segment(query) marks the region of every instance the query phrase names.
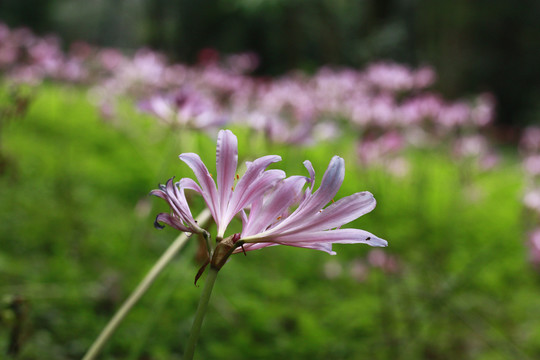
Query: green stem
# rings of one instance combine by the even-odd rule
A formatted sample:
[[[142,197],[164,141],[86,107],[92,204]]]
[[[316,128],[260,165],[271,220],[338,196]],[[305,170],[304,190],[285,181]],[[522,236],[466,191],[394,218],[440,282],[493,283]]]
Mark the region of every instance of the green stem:
[[[148,289],[155,280],[159,274],[174,257],[183,246],[187,242],[188,238],[184,232],[175,239],[175,240],[150,270],[132,293],[102,331],[84,356],[82,360],[93,360],[131,309]],[[201,227],[210,219],[210,213],[207,208],[197,217],[197,221]]]
[[[201,296],[194,320],[192,326],[186,349],[185,350],[183,360],[192,360],[194,355],[195,349],[196,344],[199,336],[202,324],[207,308],[214,284],[219,270],[211,267],[208,273],[207,277]]]

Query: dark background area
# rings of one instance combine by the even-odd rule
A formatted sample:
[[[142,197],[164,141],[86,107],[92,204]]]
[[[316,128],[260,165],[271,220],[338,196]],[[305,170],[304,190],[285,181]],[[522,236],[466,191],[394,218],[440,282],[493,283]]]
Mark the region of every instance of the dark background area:
[[[450,99],[486,91],[494,93],[497,99],[497,123],[506,129],[536,122],[540,112],[540,49],[540,1],[524,0],[518,4],[503,0],[287,0],[205,0],[201,1],[131,0],[98,0],[90,2],[75,0],[0,0],[0,20],[12,27],[27,26],[40,35],[51,33],[59,35],[66,45],[76,40],[84,40],[96,45],[118,47],[128,52],[144,45],[164,52],[175,61],[194,63],[201,49],[210,47],[224,53],[253,51],[260,55],[261,65],[257,71],[259,75],[278,75],[293,69],[300,69],[310,72],[326,64],[360,67],[377,60],[392,60],[414,66],[425,64],[433,65],[438,74],[437,89]]]

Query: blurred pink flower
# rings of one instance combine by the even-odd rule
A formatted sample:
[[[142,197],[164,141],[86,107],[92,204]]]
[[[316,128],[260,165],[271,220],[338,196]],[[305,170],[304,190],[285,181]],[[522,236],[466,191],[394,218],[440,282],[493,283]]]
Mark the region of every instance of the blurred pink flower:
[[[212,99],[205,96],[201,93],[189,88],[185,88],[165,95],[155,95],[147,99],[140,102],[138,107],[142,111],[148,113],[157,117],[168,124],[179,125],[197,129],[204,129],[209,127],[222,125],[226,122],[226,118],[221,112],[218,106]]]
[[[484,136],[480,135],[474,135],[470,136],[465,136],[457,138],[454,143],[453,154],[458,158],[476,158],[488,152],[489,145],[487,140]]]
[[[540,127],[536,126],[530,126],[525,129],[521,137],[520,143],[520,147],[525,153],[532,152],[536,152],[540,151]]]
[[[527,244],[529,249],[529,260],[533,265],[538,266],[540,265],[540,229],[538,228],[529,233],[529,239]]]
[[[540,213],[540,189],[531,189],[526,192],[523,199],[523,204],[528,208],[538,213]]]
[[[359,282],[363,282],[367,280],[369,273],[369,267],[364,261],[356,259],[358,260],[354,260],[351,266],[350,271],[350,276],[354,279]]]
[[[539,176],[540,174],[540,154],[536,155],[531,155],[526,157],[523,162],[524,168],[527,174],[531,176]]]
[[[405,140],[401,134],[393,129],[376,138],[368,136],[358,142],[357,149],[358,158],[361,163],[366,166],[380,166],[390,173],[396,176],[401,177],[405,176],[409,169],[409,165],[406,159],[400,156],[401,152],[405,146]]]
[[[495,111],[495,100],[493,94],[485,93],[478,96],[475,102],[472,107],[471,112],[471,116],[473,123],[477,126],[482,127],[487,125],[492,122],[494,117]]]
[[[383,90],[398,91],[404,91],[412,89],[414,86],[415,81],[414,76],[410,70],[410,69],[403,65],[387,62],[381,62],[370,65],[367,69],[365,76],[369,82]]]
[[[466,123],[470,116],[471,109],[466,103],[462,102],[457,102],[444,106],[440,111],[438,121],[440,124],[448,128],[454,127],[466,124]]]
[[[368,263],[373,267],[378,268],[382,270],[387,273],[395,273],[399,271],[399,265],[397,260],[394,256],[390,255],[385,252],[378,249],[374,249],[369,251],[368,258]]]

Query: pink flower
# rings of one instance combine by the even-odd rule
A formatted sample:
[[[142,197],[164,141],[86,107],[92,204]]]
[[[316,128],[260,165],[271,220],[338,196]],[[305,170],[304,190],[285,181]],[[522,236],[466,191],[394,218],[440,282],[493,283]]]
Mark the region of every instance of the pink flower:
[[[343,181],[345,172],[344,159],[334,155],[322,179],[320,187],[314,192],[315,173],[310,161],[303,162],[310,175],[310,179],[299,176],[290,177],[280,182],[276,188],[264,198],[260,197],[254,201],[248,215],[243,212],[243,230],[236,241],[242,241],[242,249],[236,247],[235,252],[254,250],[264,247],[279,244],[320,250],[333,254],[332,243],[348,244],[353,243],[364,243],[374,246],[387,246],[387,242],[368,232],[358,229],[341,229],[341,226],[352,221],[374,209],[376,201],[370,192],[359,192],[341,199],[325,207],[334,197],[338,191]],[[288,215],[289,208],[299,202],[298,208]],[[306,182],[312,183],[305,192],[301,191]]]
[[[163,227],[160,222],[182,231],[203,234],[208,240],[208,233],[199,227],[191,213],[184,193],[186,189],[197,191],[202,196],[217,226],[216,247],[209,250],[209,262],[214,269],[220,270],[231,254],[276,245],[284,245],[321,250],[334,255],[332,244],[365,243],[372,246],[381,247],[388,246],[386,241],[368,232],[358,229],[341,229],[342,226],[373,210],[376,202],[372,194],[364,191],[333,201],[344,179],[345,169],[343,159],[338,156],[332,158],[318,189],[314,190],[315,172],[311,163],[306,160],[304,164],[309,173],[309,178],[302,176],[286,177],[282,170],[265,170],[272,163],[281,160],[280,156],[268,155],[246,163],[246,170],[241,179],[237,174],[238,150],[236,137],[230,130],[221,130],[218,135],[216,154],[216,182],[198,155],[194,153],[185,153],[178,156],[193,170],[198,182],[186,177],[175,183],[171,180],[150,193],[167,201],[171,209],[171,213],[161,213],[156,218],[155,227]],[[241,232],[224,238],[226,230],[233,217],[239,213],[243,224]],[[197,275],[196,280],[204,270],[205,264]],[[304,190],[306,183],[311,185]]]
[[[238,158],[237,138],[230,130],[222,130],[218,133],[216,156],[217,187],[209,171],[198,155],[194,153],[184,153],[179,156],[193,171],[199,183],[189,178],[181,179],[178,185],[180,189],[191,189],[202,195],[217,225],[217,240],[222,239],[228,225],[236,214],[262,196],[281,179],[285,178],[285,173],[280,170],[265,170],[270,164],[282,160],[279,156],[271,155],[265,156],[248,163],[246,171],[241,178],[236,175]],[[235,188],[234,184],[236,179],[238,180]]]
[[[158,214],[153,225],[157,228],[163,228],[163,226],[159,223],[162,222],[178,230],[193,233],[202,233],[205,231],[199,227],[192,215],[184,193],[184,189],[180,186],[180,182],[173,183],[173,178],[168,180],[166,185],[160,185],[160,189],[151,191],[150,195],[154,195],[163,199],[168,203],[171,209],[171,213],[162,213]]]
[[[222,115],[217,103],[212,99],[193,89],[186,88],[164,95],[155,95],[139,103],[139,109],[144,112],[148,113],[157,117],[168,124],[174,124],[193,128],[202,129],[221,125],[226,122],[226,117]]]
[[[527,244],[529,249],[529,261],[535,266],[539,266],[540,264],[540,229],[536,229],[530,233],[529,234],[529,239]]]

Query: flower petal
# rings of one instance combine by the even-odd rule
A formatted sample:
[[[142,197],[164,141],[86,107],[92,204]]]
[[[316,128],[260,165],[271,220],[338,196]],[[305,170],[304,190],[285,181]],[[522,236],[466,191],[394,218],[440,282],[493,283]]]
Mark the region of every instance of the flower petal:
[[[178,188],[174,183],[172,178],[167,181],[166,190],[171,206],[175,211],[182,219],[186,219],[192,217],[188,204],[183,192],[184,191],[180,192]]]
[[[297,200],[307,179],[302,176],[292,176],[282,181],[263,203],[261,210],[256,213],[250,213],[249,220],[242,232],[242,237],[247,237],[251,234],[261,233],[273,223],[279,220],[279,216],[290,206]]]
[[[180,216],[183,221],[188,224],[191,228],[201,230],[198,225],[193,216],[190,210],[189,205],[185,196],[184,188],[180,186],[180,182],[178,182],[173,185],[171,181],[171,184],[168,183],[167,186],[169,189],[169,185],[173,189],[175,202],[180,209]]]
[[[307,169],[310,176],[310,181],[309,181],[311,185],[309,191],[310,195],[312,193],[315,181],[315,172],[312,164],[309,160],[305,160],[303,163],[306,168]]]
[[[258,250],[266,247],[273,246],[281,245],[312,249],[318,250],[326,252],[331,255],[336,255],[336,252],[332,250],[332,243],[305,243],[299,242],[297,243],[286,244],[272,243],[249,243],[244,245],[244,250],[242,248],[238,248],[232,253],[239,253],[243,251],[248,251]]]
[[[179,155],[179,158],[187,164],[193,171],[199,182],[201,190],[201,193],[217,225],[219,226],[220,213],[219,200],[215,184],[207,168],[198,155],[194,153],[186,153]]]
[[[360,192],[341,199],[315,214],[300,221],[298,221],[298,225],[293,228],[287,228],[286,233],[302,231],[315,231],[326,230],[339,227],[352,221],[373,210],[376,205],[376,201],[372,194],[368,192]]]
[[[233,187],[237,168],[238,156],[238,145],[236,136],[229,130],[220,130],[218,135],[216,151],[216,160],[217,182],[219,196],[220,212],[221,215],[225,214],[229,200],[233,191],[232,187]]]
[[[175,183],[173,181],[174,178],[170,178],[165,185],[160,185],[160,189],[151,191],[150,194],[164,199],[170,207],[175,219],[181,222],[183,227],[184,222],[192,231],[199,232],[201,230],[192,215],[188,204],[184,194],[184,188],[179,187],[179,182]]]
[[[260,175],[271,163],[277,162],[281,160],[281,157],[274,155],[269,155],[257,159],[252,162],[246,162],[247,166],[246,171],[242,177],[238,182],[235,191],[231,200],[232,203],[239,202],[240,200],[239,198],[243,196],[248,188]]]
[[[286,244],[284,245],[297,247],[301,248],[305,248],[323,251],[326,252],[331,255],[336,255],[337,253],[336,252],[332,250],[332,243],[304,243],[298,242],[300,243],[296,243]]]
[[[167,213],[159,213],[155,219],[154,226],[162,230],[163,226],[158,223],[162,222],[178,230],[186,232],[190,232],[193,231],[181,223],[181,221],[177,218]]]
[[[222,220],[224,224],[228,224],[235,215],[241,210],[252,203],[255,198],[260,197],[271,187],[278,181],[286,177],[284,172],[280,170],[275,170],[263,171],[270,163],[278,161],[282,158],[278,156],[266,156],[258,159],[251,163],[248,163],[246,172],[239,181],[233,194],[230,200],[226,211],[222,216]]]
[[[331,161],[324,175],[320,186],[315,193],[307,197],[291,215],[280,224],[273,229],[274,232],[284,232],[296,228],[310,217],[317,214],[322,207],[332,200],[337,193],[344,179],[344,160],[338,156],[334,156]],[[305,163],[306,167],[311,164]]]
[[[223,218],[229,221],[237,213],[242,209],[250,205],[255,199],[260,198],[279,181],[286,177],[285,173],[281,170],[270,170],[265,172],[250,185],[239,197],[235,198],[236,201],[232,201],[225,216]]]
[[[201,188],[193,179],[189,178],[181,178],[179,182],[179,186],[184,189],[194,190],[195,191],[202,195],[202,191],[203,192]]]
[[[306,213],[311,213],[313,210],[317,211],[320,209],[333,199],[337,193],[343,182],[345,173],[345,169],[344,160],[338,156],[334,156],[331,160],[328,167],[323,176],[320,186],[310,199],[306,205],[306,209],[301,212]]]
[[[362,243],[377,247],[383,247],[387,246],[387,241],[380,238],[366,231],[358,229],[339,229],[335,230],[308,232],[303,232],[286,235],[279,234],[265,238],[243,239],[247,242],[272,242],[286,245],[290,245],[298,243],[310,244],[325,243],[339,243],[343,244]]]

